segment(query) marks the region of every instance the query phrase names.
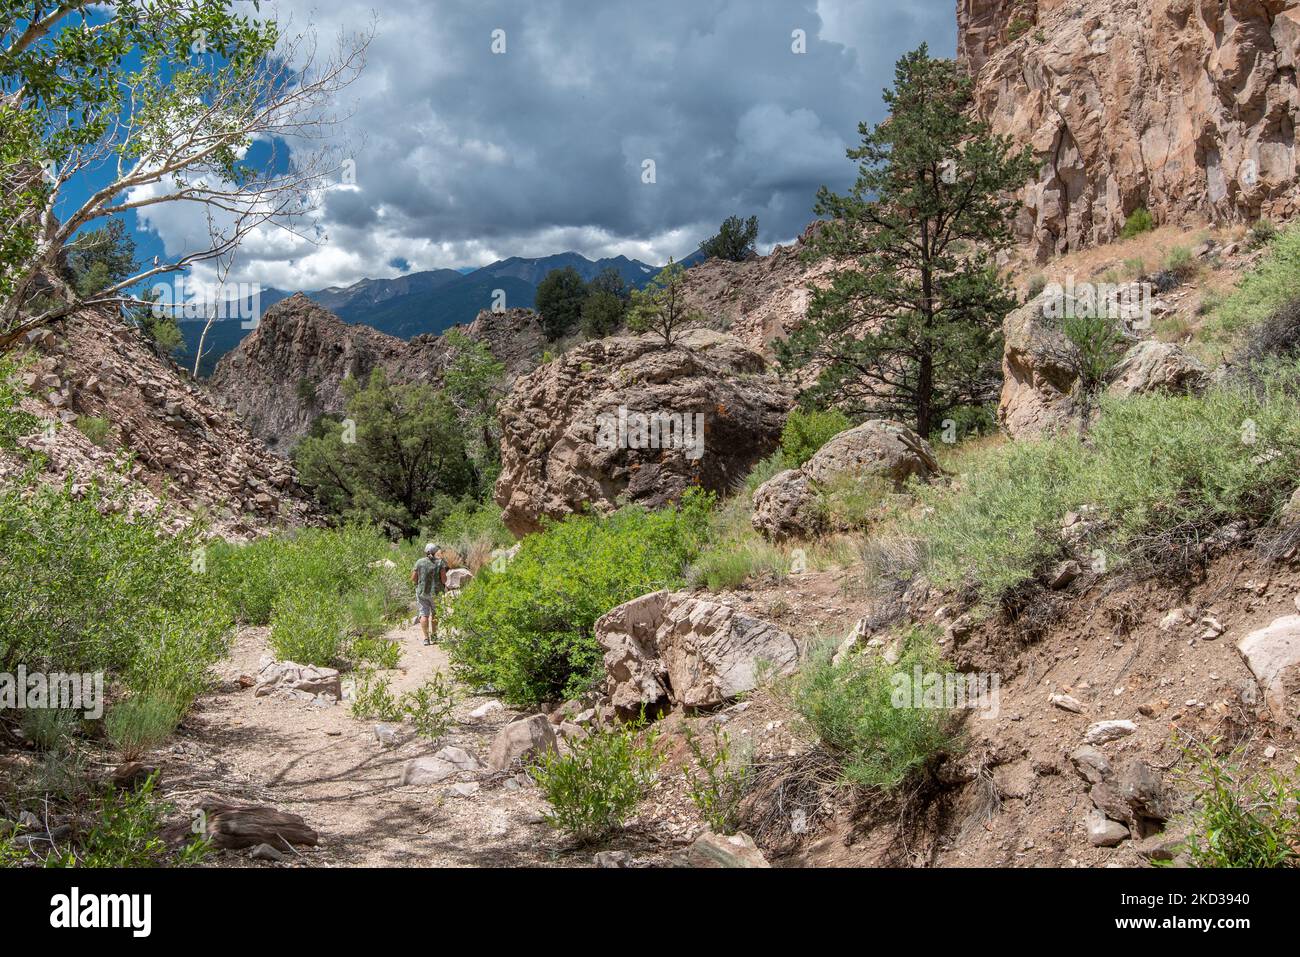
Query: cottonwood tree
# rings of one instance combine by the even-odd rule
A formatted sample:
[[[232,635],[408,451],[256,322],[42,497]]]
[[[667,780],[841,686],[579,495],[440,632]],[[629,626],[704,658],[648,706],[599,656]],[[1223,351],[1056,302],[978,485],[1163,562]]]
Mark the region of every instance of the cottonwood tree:
[[[131,292],[146,280],[229,253],[255,229],[277,225],[310,242],[321,239],[302,226],[342,166],[327,134],[340,118],[335,111],[340,95],[362,68],[369,35],[343,36],[323,54],[312,34],[286,35],[275,22],[235,13],[235,0],[157,0],[109,3],[0,0],[0,208],[6,235],[0,243],[0,351],[13,346],[27,331],[62,320],[88,305],[144,303]],[[208,236],[193,248],[90,290],[77,290],[58,266],[87,224],[165,203],[190,203],[207,213]],[[78,192],[88,183],[95,185],[87,197]]]
[[[861,123],[862,145],[847,152],[858,164],[858,178],[846,196],[820,189],[815,212],[828,218],[811,240],[811,256],[853,263],[835,274],[826,288],[813,288],[806,321],[777,349],[786,369],[811,365],[820,375],[806,400],[834,404],[856,414],[888,414],[908,421],[923,435],[929,435],[949,412],[991,401],[998,387],[1002,319],[1017,304],[1011,289],[996,267],[996,255],[1012,243],[1011,222],[1019,203],[1010,196],[1035,169],[1030,148],[1014,151],[1009,137],[997,136],[970,115],[971,83],[951,61],[932,58],[924,45],[897,61],[893,88],[883,93],[890,117],[873,128]]]

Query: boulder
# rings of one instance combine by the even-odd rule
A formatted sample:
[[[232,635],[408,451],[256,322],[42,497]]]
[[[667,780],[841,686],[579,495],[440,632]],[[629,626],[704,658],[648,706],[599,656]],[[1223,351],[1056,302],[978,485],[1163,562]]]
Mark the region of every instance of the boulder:
[[[1209,383],[1209,371],[1197,360],[1177,345],[1155,340],[1143,340],[1129,349],[1111,372],[1112,380],[1106,391],[1113,397],[1125,397],[1155,392],[1178,394],[1200,394]]]
[[[501,408],[502,470],[494,492],[507,527],[518,536],[540,530],[542,518],[562,518],[585,507],[608,513],[624,500],[656,508],[677,499],[691,486],[725,493],[736,486],[757,462],[777,447],[786,416],[793,403],[789,389],[770,373],[765,358],[729,335],[699,328],[688,332],[671,348],[654,336],[618,337],[583,343],[519,379]]]
[[[417,758],[410,761],[404,767],[401,781],[402,785],[413,785],[417,786],[435,784],[462,772],[482,771],[483,765],[476,756],[458,747],[446,746],[430,757]]]
[[[448,570],[446,580],[446,586],[448,590],[459,590],[473,578],[473,573],[467,569],[461,568]]]
[[[1071,763],[1077,772],[1090,784],[1098,784],[1104,782],[1111,775],[1111,765],[1105,755],[1098,749],[1090,745],[1081,745],[1072,752],[1070,756]]]
[[[264,659],[255,680],[254,694],[259,697],[277,693],[294,693],[300,697],[330,696],[336,701],[342,698],[340,673],[335,669],[297,664],[291,661],[278,661]]]
[[[1075,348],[1058,328],[1044,316],[1044,305],[1048,301],[1044,293],[1009,313],[1004,321],[1003,385],[997,415],[998,424],[1011,438],[1028,438],[1064,430],[1075,424],[1077,412],[1073,394],[1078,375]]]
[[[826,517],[820,498],[820,489],[837,479],[882,480],[899,489],[911,478],[928,480],[942,471],[929,444],[912,430],[891,420],[873,419],[840,433],[832,438],[798,469],[785,470],[761,485],[754,493],[751,523],[756,530],[772,541],[810,537],[826,529]]]
[[[596,621],[596,638],[605,651],[606,692],[614,708],[625,715],[669,705],[696,708],[715,706],[755,687],[760,668],[767,667],[775,676],[791,672],[799,662],[799,648],[794,638],[771,623],[746,615],[731,606],[681,593],[657,592],[623,603]]]
[[[1288,716],[1287,699],[1300,690],[1300,615],[1286,615],[1278,618],[1263,628],[1251,632],[1237,642],[1237,648],[1256,680],[1275,719],[1282,719]]]
[[[529,761],[538,757],[547,751],[557,751],[557,742],[555,732],[546,715],[538,714],[506,724],[498,733],[490,749],[488,764],[493,771],[503,771],[517,760]]]
[[[687,852],[686,861],[687,866],[697,868],[767,868],[771,866],[749,836],[743,833],[731,835],[719,835],[709,830],[696,839]]]
[[[300,815],[280,811],[264,806],[241,806],[210,803],[201,806],[201,816],[204,826],[204,833],[216,847],[223,849],[237,849],[267,844],[277,849],[286,850],[293,844],[315,846],[320,838]]]
[[[1100,810],[1093,808],[1088,811],[1086,821],[1089,841],[1092,845],[1100,847],[1114,847],[1129,837],[1130,831],[1124,824],[1111,820]]]
[[[780,542],[792,538],[809,538],[823,530],[825,523],[825,513],[820,507],[817,493],[801,470],[789,469],[777,474],[757,488],[752,497],[753,509],[751,525],[769,540]]]

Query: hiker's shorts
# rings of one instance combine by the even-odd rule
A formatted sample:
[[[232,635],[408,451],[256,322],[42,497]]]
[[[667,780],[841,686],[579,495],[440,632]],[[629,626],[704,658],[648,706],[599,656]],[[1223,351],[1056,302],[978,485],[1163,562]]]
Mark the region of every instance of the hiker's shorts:
[[[419,607],[419,613],[420,617],[434,617],[434,602],[432,598],[429,598],[417,596],[417,600]]]

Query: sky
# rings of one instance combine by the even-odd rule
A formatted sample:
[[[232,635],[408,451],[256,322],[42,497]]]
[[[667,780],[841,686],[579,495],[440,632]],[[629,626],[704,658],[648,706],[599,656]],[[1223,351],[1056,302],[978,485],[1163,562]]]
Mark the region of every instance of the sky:
[[[321,194],[318,245],[272,231],[244,243],[231,279],[287,289],[312,289],[426,269],[474,267],[511,256],[542,256],[573,249],[593,259],[621,254],[656,264],[691,254],[728,214],[759,217],[761,250],[793,240],[812,219],[817,187],[846,188],[856,173],[844,150],[858,142],[857,123],[882,119],[881,89],[890,83],[897,56],[925,41],[936,56],[955,54],[955,0],[529,0],[377,0],[359,5],[282,0],[261,8],[275,15],[289,34],[314,29],[324,44],[343,32],[374,29],[365,69],[339,106],[349,116],[334,132],[355,162],[355,183],[339,183]],[[182,251],[195,232],[195,211],[163,203],[135,220],[142,254]]]

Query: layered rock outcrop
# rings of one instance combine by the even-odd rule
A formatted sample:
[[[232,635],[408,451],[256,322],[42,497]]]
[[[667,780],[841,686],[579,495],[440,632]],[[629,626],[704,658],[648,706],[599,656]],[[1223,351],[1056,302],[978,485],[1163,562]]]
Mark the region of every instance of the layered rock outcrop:
[[[1042,258],[1114,239],[1133,210],[1145,206],[1159,222],[1283,220],[1300,210],[1295,124],[1300,103],[1296,71],[1300,50],[1300,0],[958,0],[958,57],[975,79],[975,110],[999,132],[1032,146],[1043,166],[1026,189],[1017,231]]]
[[[300,293],[271,306],[255,330],[219,362],[208,385],[241,418],[247,427],[279,454],[287,454],[320,415],[344,411],[343,379],[363,379],[378,367],[393,381],[439,383],[451,355],[444,336],[418,336],[408,342],[382,333],[368,326],[348,324]],[[473,340],[484,342],[512,376],[533,365],[545,342],[536,316],[531,310],[517,309],[496,313],[485,311],[462,331]]]
[[[188,380],[173,363],[160,358],[139,334],[109,311],[87,310],[52,328],[33,331],[24,345],[31,355],[19,382],[29,394],[22,407],[37,418],[38,429],[18,440],[23,448],[40,454],[48,482],[70,482],[75,494],[93,482],[121,491],[112,507],[137,512],[163,510],[168,526],[180,528],[196,510],[207,514],[212,532],[231,538],[250,537],[273,525],[311,524],[319,519],[314,506],[297,485],[295,471],[237,423],[206,390]],[[18,453],[0,451],[0,481],[29,467]]]
[[[561,518],[585,508],[608,512],[624,501],[655,507],[676,500],[692,485],[719,492],[734,489],[758,460],[775,450],[793,398],[771,372],[762,356],[728,335],[706,330],[692,330],[670,349],[654,336],[612,338],[584,343],[519,379],[501,408],[502,471],[494,493],[507,527],[518,536],[539,530],[542,517]]]

